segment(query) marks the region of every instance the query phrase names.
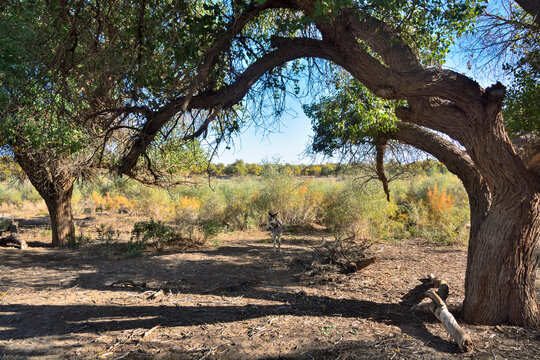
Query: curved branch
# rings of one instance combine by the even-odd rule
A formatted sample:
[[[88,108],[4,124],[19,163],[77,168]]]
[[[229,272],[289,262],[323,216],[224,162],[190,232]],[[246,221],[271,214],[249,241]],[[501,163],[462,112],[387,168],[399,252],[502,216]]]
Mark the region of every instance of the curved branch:
[[[360,38],[374,51],[379,54],[388,66],[402,71],[423,70],[423,67],[417,57],[408,45],[404,43],[396,32],[386,23],[373,17],[365,16],[360,19],[356,10],[348,9],[342,13],[342,17],[345,24],[351,28],[353,33]]]
[[[471,126],[470,120],[462,110],[454,104],[434,99],[426,100],[416,98],[408,100],[410,107],[397,107],[395,113],[398,118],[406,122],[429,128],[436,131],[443,132],[463,143],[467,141],[464,137],[464,133],[461,128]]]
[[[330,59],[335,59],[334,48],[324,41],[305,38],[288,39],[274,38],[271,44],[279,48],[262,57],[249,66],[237,79],[233,84],[224,87],[215,92],[209,92],[194,96],[190,100],[186,100],[187,96],[172,100],[158,111],[147,116],[147,120],[134,142],[129,151],[123,158],[118,170],[120,174],[127,174],[136,164],[138,158],[144,152],[159,130],[174,116],[187,110],[196,109],[210,109],[231,107],[241,101],[256,81],[268,71],[289,61],[304,57],[316,57]],[[198,135],[205,131],[211,121],[206,120],[198,131]]]

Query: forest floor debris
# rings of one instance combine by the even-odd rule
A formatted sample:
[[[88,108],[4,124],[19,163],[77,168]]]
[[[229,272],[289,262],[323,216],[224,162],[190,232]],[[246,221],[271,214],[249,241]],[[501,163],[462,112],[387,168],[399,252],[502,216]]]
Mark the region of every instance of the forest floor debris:
[[[253,231],[219,236],[219,246],[209,246],[183,252],[167,249],[133,258],[105,254],[83,247],[77,250],[53,249],[35,241],[24,251],[8,247],[0,247],[0,359],[50,359],[67,358],[134,359],[334,359],[465,359],[540,358],[540,332],[511,326],[473,326],[461,323],[476,345],[472,353],[461,354],[449,335],[432,314],[412,310],[407,300],[421,278],[430,272],[444,278],[450,289],[447,305],[459,321],[459,308],[464,296],[465,247],[433,245],[420,240],[410,240],[399,243],[380,242],[371,245],[370,254],[376,254],[377,261],[364,269],[347,274],[336,272],[324,281],[314,281],[299,260],[313,257],[313,246],[320,245],[320,234],[284,236],[283,254],[274,253],[266,232]]]

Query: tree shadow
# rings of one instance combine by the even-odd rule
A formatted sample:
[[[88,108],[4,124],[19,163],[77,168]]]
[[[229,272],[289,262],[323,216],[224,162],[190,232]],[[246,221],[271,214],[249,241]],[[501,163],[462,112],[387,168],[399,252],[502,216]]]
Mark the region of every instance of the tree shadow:
[[[298,278],[304,269],[285,265],[290,258],[306,256],[309,249],[296,248],[287,250],[283,255],[273,253],[270,246],[247,246],[226,246],[215,249],[201,250],[201,259],[180,261],[172,254],[147,255],[134,259],[97,259],[93,257],[76,257],[64,250],[28,256],[16,256],[6,259],[3,263],[4,268],[18,269],[27,266],[50,268],[74,272],[74,278],[63,286],[85,289],[115,291],[127,291],[113,284],[127,280],[146,284],[142,287],[132,287],[129,291],[138,292],[163,290],[177,294],[203,294],[235,296],[259,300],[280,301],[280,305],[206,306],[183,306],[179,304],[131,306],[73,305],[0,305],[0,322],[4,328],[0,333],[0,339],[26,339],[36,337],[102,331],[174,326],[187,326],[233,322],[274,315],[359,318],[395,326],[438,352],[453,354],[458,350],[456,345],[433,334],[425,327],[425,322],[431,322],[435,319],[426,315],[414,316],[403,303],[381,303],[359,299],[336,299],[331,297],[307,295],[303,292],[295,293],[284,287],[298,285]],[[59,283],[45,282],[34,287],[59,287]],[[80,273],[75,271],[85,268],[93,271]]]
[[[153,306],[149,305],[138,306],[66,305],[0,305],[0,322],[5,329],[0,331],[0,339],[25,339],[37,337],[78,333],[113,331],[144,328],[151,328],[158,325],[164,327],[175,326],[173,327],[235,322],[274,315],[278,315],[353,318],[361,318],[399,327],[403,331],[442,353],[455,353],[457,349],[456,345],[431,334],[423,324],[411,316],[403,312],[399,305],[390,303],[380,303],[363,300],[350,300],[316,296],[309,296],[257,289],[253,289],[249,294],[250,298],[280,300],[287,304],[267,305],[253,305],[183,306],[178,304]]]

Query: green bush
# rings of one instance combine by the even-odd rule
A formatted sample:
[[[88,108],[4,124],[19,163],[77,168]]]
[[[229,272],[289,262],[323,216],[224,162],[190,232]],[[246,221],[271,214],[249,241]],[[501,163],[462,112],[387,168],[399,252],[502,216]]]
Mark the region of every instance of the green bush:
[[[255,183],[251,181],[247,181],[243,182],[237,182],[225,185],[220,187],[225,206],[223,210],[223,221],[231,230],[245,230],[251,228],[255,228],[260,224],[262,217],[255,203],[258,197],[258,191]]]
[[[350,175],[339,178],[308,178],[296,176],[303,167],[263,164],[260,176],[247,176],[221,180],[212,180],[211,187],[207,185],[206,179],[194,180],[198,186],[183,185],[168,189],[150,187],[131,181],[102,178],[89,185],[79,186],[76,192],[83,199],[95,191],[104,196],[109,192],[111,197],[122,196],[134,202],[134,214],[148,216],[160,221],[172,221],[176,240],[188,240],[192,244],[200,244],[224,231],[258,228],[265,224],[268,211],[279,212],[280,218],[289,226],[307,227],[314,223],[323,225],[333,232],[353,232],[359,237],[377,239],[396,239],[419,237],[439,243],[463,242],[467,240],[467,226],[469,219],[468,197],[460,181],[434,161],[413,164],[409,167],[421,169],[413,177],[390,182],[391,202],[387,202],[380,183],[373,181],[366,184]],[[0,200],[16,202],[23,195],[17,188],[0,186]],[[133,240],[130,246],[136,247],[137,243]]]
[[[324,212],[323,224],[336,233],[347,232],[354,232],[356,237],[363,238],[375,238],[386,239],[396,237],[393,235],[401,229],[401,224],[395,221],[395,215],[398,207],[392,202],[387,202],[385,196],[380,188],[380,184],[373,182],[363,184],[353,179],[345,182],[339,186],[326,198]]]
[[[131,237],[128,243],[128,252],[133,254],[144,250],[147,246],[152,245],[156,247],[156,249],[161,250],[165,244],[169,243],[176,235],[174,231],[171,228],[160,221],[155,221],[151,218],[150,221],[136,222],[131,233]]]
[[[204,234],[205,239],[208,239],[216,237],[222,230],[222,226],[221,225],[217,220],[213,219],[210,219],[203,222],[202,221],[202,226]]]
[[[401,237],[420,237],[440,244],[461,243],[467,242],[468,230],[466,226],[469,222],[469,214],[468,199],[466,193],[458,179],[454,175],[446,174],[438,174],[431,176],[419,176],[411,180],[396,183],[395,192],[396,203],[398,207],[397,220],[406,227]]]
[[[114,230],[112,226],[103,224],[101,224],[96,228],[97,236],[97,242],[104,247],[105,252],[108,257],[113,253],[115,246],[118,242],[119,238],[119,232]]]

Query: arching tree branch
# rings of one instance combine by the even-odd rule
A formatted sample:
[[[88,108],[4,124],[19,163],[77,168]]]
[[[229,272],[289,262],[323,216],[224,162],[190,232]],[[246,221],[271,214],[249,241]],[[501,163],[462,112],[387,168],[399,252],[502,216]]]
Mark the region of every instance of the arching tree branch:
[[[186,106],[186,97],[181,97],[173,100],[156,112],[147,117],[145,124],[135,140],[128,153],[124,156],[119,168],[119,173],[126,174],[134,167],[140,155],[144,153],[146,149],[157,133],[172,117],[187,110],[196,109],[228,108],[240,102],[257,80],[268,71],[295,59],[305,57],[316,57],[330,59],[335,58],[332,46],[325,41],[306,38],[287,39],[275,38],[271,44],[279,48],[271,52],[256,61],[246,69],[242,75],[232,84],[224,87],[216,92],[208,92],[193,96]],[[204,127],[199,128],[199,133],[204,132],[211,121],[204,121]]]

